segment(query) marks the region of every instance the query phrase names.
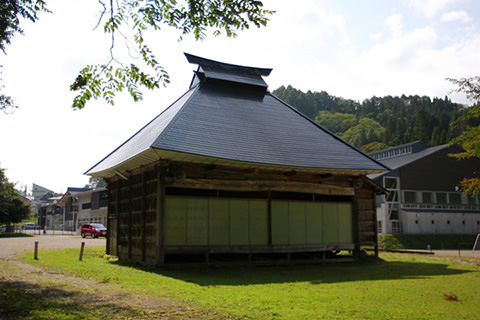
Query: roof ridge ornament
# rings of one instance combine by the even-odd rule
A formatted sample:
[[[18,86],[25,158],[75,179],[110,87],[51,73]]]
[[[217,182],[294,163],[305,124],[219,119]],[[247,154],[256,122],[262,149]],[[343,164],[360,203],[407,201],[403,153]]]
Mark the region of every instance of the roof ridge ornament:
[[[261,68],[237,65],[221,62],[185,53],[184,53],[188,61],[193,64],[197,64],[199,66],[192,80],[190,88],[198,83],[205,83],[211,80],[218,83],[219,82],[225,83],[230,85],[241,86],[259,87],[265,92],[268,86],[263,79],[263,76],[269,76],[272,70],[271,68]]]

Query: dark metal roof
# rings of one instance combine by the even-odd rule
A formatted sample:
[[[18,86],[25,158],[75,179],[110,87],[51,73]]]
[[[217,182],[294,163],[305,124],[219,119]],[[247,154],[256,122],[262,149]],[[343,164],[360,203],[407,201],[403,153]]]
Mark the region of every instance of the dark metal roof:
[[[403,156],[382,160],[380,162],[391,168],[393,170],[423,158],[431,154],[448,147],[448,144],[446,144],[428,148],[421,151]]]
[[[267,76],[271,73],[272,69],[264,68],[259,68],[242,66],[224,63],[199,57],[185,53],[185,55],[190,63],[198,64],[199,66],[198,72],[204,75],[206,79],[212,79],[231,82],[234,83],[244,84],[267,88],[267,85],[261,76]]]
[[[92,188],[86,187],[68,187],[66,192],[83,192],[92,190]]]
[[[199,83],[108,156],[85,173],[93,175],[106,171],[112,171],[123,163],[142,157],[144,162],[167,157],[167,152],[172,152],[239,162],[287,167],[324,169],[355,170],[370,173],[388,170],[388,168],[342,140],[269,93],[260,93],[250,89],[251,85],[224,86],[217,82],[213,83]],[[238,76],[233,68],[231,78]],[[266,69],[251,68],[262,72]],[[155,155],[146,151],[156,150]]]
[[[402,156],[400,156],[383,160],[378,161],[391,169],[391,170],[395,170],[400,168],[406,165],[421,159],[430,155],[446,148],[450,145],[445,144],[441,145],[427,148],[420,151]],[[386,174],[386,172],[382,173],[374,174],[367,176],[371,179],[377,179],[382,176]]]

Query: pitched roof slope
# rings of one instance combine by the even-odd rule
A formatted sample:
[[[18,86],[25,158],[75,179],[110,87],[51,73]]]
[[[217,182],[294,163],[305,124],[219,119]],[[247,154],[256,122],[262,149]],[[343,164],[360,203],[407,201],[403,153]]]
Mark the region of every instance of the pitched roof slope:
[[[299,168],[310,168],[332,170],[359,170],[362,174],[389,170],[385,166],[374,160],[329,132],[265,90],[262,77],[269,74],[271,69],[265,69],[237,66],[188,55],[189,61],[199,64],[190,90],[112,153],[85,173],[93,175],[108,176],[107,172],[120,167],[128,161],[152,162],[156,159],[167,158],[173,153],[182,154],[186,157],[198,156],[237,162]],[[142,161],[137,160],[143,157]]]

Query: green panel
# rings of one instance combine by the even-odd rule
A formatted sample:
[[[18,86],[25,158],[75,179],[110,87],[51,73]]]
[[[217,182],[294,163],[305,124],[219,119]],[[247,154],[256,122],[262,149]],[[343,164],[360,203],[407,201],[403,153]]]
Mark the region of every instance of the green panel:
[[[306,203],[306,244],[323,244],[322,218],[323,204],[316,202]]]
[[[186,198],[181,198],[167,197],[165,205],[165,245],[186,245]]]
[[[337,203],[327,203],[329,202],[323,204],[323,239],[324,243],[328,243],[330,244],[334,243],[338,243],[338,230]]]
[[[306,243],[306,221],[305,210],[306,202],[292,201],[288,205],[289,211],[289,244],[293,245],[304,244]]]
[[[229,207],[230,217],[230,245],[248,245],[249,239],[248,229],[249,227],[248,216],[249,218],[249,209],[248,200],[229,200],[230,208]]]
[[[209,245],[229,245],[230,232],[229,209],[229,200],[219,199],[209,199]]]
[[[338,239],[339,243],[352,243],[353,241],[352,215],[352,208],[350,203],[337,203],[337,208],[339,228],[339,237]]]
[[[271,212],[272,220],[271,224],[272,242],[273,245],[282,245],[289,244],[289,228],[288,224],[289,222],[288,205],[288,201],[272,201],[271,206]]]
[[[208,243],[208,199],[194,198],[196,199],[187,199],[187,235],[186,239],[187,245],[207,245]]]
[[[268,245],[268,202],[263,200],[249,200],[249,245]]]

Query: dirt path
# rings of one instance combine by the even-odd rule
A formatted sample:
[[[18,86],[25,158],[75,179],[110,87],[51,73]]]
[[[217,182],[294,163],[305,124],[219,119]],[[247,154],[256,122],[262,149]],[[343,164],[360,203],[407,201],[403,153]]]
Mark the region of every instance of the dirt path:
[[[85,241],[85,247],[105,247],[105,238],[93,239],[76,236],[50,235],[38,235],[34,237],[22,238],[0,238],[0,294],[0,319],[35,319],[39,316],[35,312],[48,308],[51,304],[56,304],[55,314],[48,318],[63,318],[63,314],[84,317],[88,309],[97,313],[97,317],[104,317],[116,319],[189,319],[212,318],[204,313],[202,317],[198,316],[194,308],[164,299],[152,298],[137,292],[128,291],[116,285],[82,279],[65,275],[54,270],[38,268],[34,266],[22,263],[14,258],[18,255],[29,251],[33,253],[35,240],[39,242],[39,250],[54,250],[70,248],[80,248],[81,242]],[[12,293],[10,299],[15,299],[15,294],[21,296],[21,301],[26,301],[23,306],[16,303],[14,307],[8,302],[9,297],[5,293]]]

